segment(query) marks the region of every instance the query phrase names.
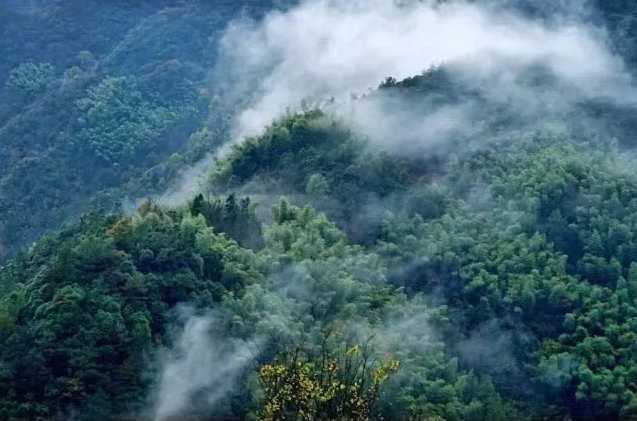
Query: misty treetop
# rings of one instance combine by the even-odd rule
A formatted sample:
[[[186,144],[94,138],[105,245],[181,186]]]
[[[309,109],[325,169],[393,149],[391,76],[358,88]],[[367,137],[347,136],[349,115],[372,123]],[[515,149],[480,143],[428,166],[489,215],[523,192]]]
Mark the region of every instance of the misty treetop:
[[[326,0],[280,1],[5,1],[0,6],[0,250],[0,420],[166,420],[177,419],[312,420],[637,420],[637,175],[635,171],[635,5],[625,1],[363,1],[345,4]]]
[[[560,133],[534,134],[455,161],[430,189],[400,189],[379,216],[376,240],[369,246],[356,245],[324,214],[283,200],[273,208],[269,223],[261,227],[250,201],[232,195],[216,199],[199,195],[184,206],[169,210],[147,201],[134,217],[85,217],[82,223],[44,240],[2,270],[5,297],[2,312],[7,391],[4,412],[9,419],[77,410],[86,416],[143,411],[157,371],[153,350],[180,340],[171,327],[180,320],[179,304],[187,303],[216,326],[204,341],[230,341],[230,354],[243,355],[242,343],[256,349],[254,358],[237,365],[230,374],[235,387],[215,403],[213,411],[267,417],[280,406],[291,417],[305,407],[289,406],[271,382],[318,381],[311,370],[340,370],[319,365],[324,351],[337,360],[351,358],[339,345],[363,346],[364,355],[379,363],[389,356],[400,364],[362,406],[347,408],[375,417],[463,419],[517,419],[528,416],[629,417],[633,412],[635,384],[633,289],[635,265],[626,255],[631,249],[631,204],[637,181],[613,145],[594,153]],[[219,382],[215,364],[194,388],[204,390]],[[314,410],[332,412],[331,391],[316,392],[330,397]],[[211,409],[187,400],[179,410],[206,411]],[[284,353],[296,348],[301,371]],[[69,337],[66,329],[75,324],[85,327]],[[72,356],[80,343],[84,361]],[[246,149],[238,149],[227,159],[236,160]],[[324,183],[339,185],[326,172]],[[285,385],[287,393],[307,393]],[[42,363],[27,369],[25,363],[36,360]],[[117,378],[125,366],[128,380]],[[576,201],[574,206],[566,205],[566,195]],[[122,380],[131,388],[122,395]],[[37,367],[43,372],[24,375]],[[232,238],[254,250],[241,248]],[[111,325],[100,325],[103,315]],[[305,154],[325,153],[319,148]]]

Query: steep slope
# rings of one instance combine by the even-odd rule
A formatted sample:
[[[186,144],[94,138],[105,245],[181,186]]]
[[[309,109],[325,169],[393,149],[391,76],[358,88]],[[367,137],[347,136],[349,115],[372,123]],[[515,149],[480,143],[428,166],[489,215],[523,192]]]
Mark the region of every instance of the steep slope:
[[[227,20],[244,10],[256,16],[271,5],[258,3],[183,2],[178,5],[141,2],[134,7],[112,2],[117,32],[99,37],[103,15],[86,17],[91,26],[72,33],[96,38],[93,54],[79,53],[77,59],[16,60],[8,68],[0,160],[10,168],[0,179],[0,235],[9,254],[65,219],[93,207],[107,212],[88,213],[7,260],[0,270],[0,419],[192,419],[441,420],[617,420],[637,418],[637,177],[634,173],[635,118],[631,79],[618,64],[608,79],[587,79],[590,73],[562,69],[555,56],[519,63],[492,57],[496,72],[452,61],[400,81],[389,77],[376,88],[345,101],[333,98],[275,120],[259,135],[240,140],[215,161],[202,192],[172,207],[145,201],[137,211],[123,214],[118,203],[126,196],[160,192],[180,170],[217,150],[231,126],[226,114],[254,98],[225,103],[224,87],[209,87],[207,70],[217,61],[212,43]],[[75,21],[83,6],[33,1],[19,9],[13,2],[0,16],[18,27],[65,17]],[[611,1],[586,18],[608,19],[615,46],[631,64],[632,47],[616,35],[631,32],[631,4]],[[565,19],[565,5],[521,0],[506,6],[554,25]],[[2,44],[11,57],[19,53]]]
[[[223,139],[222,117],[208,131],[189,142],[189,135],[206,124],[210,89],[207,78],[216,60],[216,39],[231,19],[242,14],[256,16],[273,7],[272,2],[187,2],[174,5],[170,2],[117,2],[34,2],[27,8],[9,3],[0,6],[0,26],[5,35],[0,42],[0,93],[4,99],[0,105],[0,166],[4,169],[0,179],[0,255],[10,254],[33,241],[44,232],[90,208],[116,209],[127,195],[135,197],[165,188],[178,171],[200,159]],[[224,115],[224,109],[212,109],[216,113]]]

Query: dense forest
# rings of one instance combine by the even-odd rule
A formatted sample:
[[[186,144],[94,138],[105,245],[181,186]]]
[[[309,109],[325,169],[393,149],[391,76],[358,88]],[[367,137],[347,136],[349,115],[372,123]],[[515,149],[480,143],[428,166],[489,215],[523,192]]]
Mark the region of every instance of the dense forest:
[[[637,5],[631,1],[455,0],[157,1],[6,0],[0,3],[0,338],[0,420],[425,420],[637,420],[637,82]]]
[[[127,200],[165,190],[181,169],[202,159],[216,144],[225,130],[224,119],[232,103],[215,104],[210,71],[216,63],[216,40],[231,19],[244,15],[258,16],[278,3],[258,0],[201,2],[147,1],[97,1],[5,0],[0,5],[0,56],[0,140],[0,166],[4,169],[0,177],[0,257],[13,254],[46,232],[90,209],[117,210]],[[215,122],[204,132],[209,106]]]

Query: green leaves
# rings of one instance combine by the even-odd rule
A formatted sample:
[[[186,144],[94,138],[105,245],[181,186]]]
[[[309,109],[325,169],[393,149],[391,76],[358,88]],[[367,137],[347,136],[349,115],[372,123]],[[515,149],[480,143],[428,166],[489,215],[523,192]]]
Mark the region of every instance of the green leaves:
[[[31,251],[31,262],[41,262],[39,267],[11,268],[11,272],[3,272],[15,285],[12,291],[0,298],[0,367],[4,367],[2,388],[9,402],[0,398],[0,417],[8,419],[52,417],[59,411],[100,411],[111,416],[127,410],[129,404],[143,404],[152,376],[148,376],[149,364],[146,359],[156,342],[168,341],[167,330],[171,309],[180,302],[206,308],[218,303],[228,291],[239,292],[262,275],[253,268],[257,261],[253,254],[222,235],[215,234],[201,215],[195,217],[185,210],[168,212],[148,202],[135,217],[87,219],[80,229],[71,229],[52,239],[54,246],[42,244]],[[31,364],[37,364],[37,368],[24,369]]]
[[[6,84],[8,88],[29,96],[42,92],[53,79],[54,67],[49,63],[40,63],[26,62],[11,70],[7,79]]]
[[[86,97],[79,100],[75,103],[82,114],[78,122],[78,131],[74,138],[74,142],[92,151],[96,156],[109,163],[126,164],[141,153],[149,150],[165,131],[181,118],[180,110],[176,107],[168,108],[154,103],[144,98],[133,77],[107,77],[96,86],[89,89]]]

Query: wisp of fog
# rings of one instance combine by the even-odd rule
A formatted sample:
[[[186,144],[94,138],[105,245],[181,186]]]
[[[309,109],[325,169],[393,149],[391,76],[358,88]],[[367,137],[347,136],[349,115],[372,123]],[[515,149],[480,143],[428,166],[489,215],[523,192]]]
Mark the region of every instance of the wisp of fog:
[[[627,80],[621,60],[614,56],[607,47],[604,31],[580,21],[565,20],[563,25],[550,24],[513,14],[505,8],[496,9],[463,2],[454,2],[359,0],[344,2],[329,0],[309,0],[288,11],[271,13],[261,21],[238,21],[230,25],[220,43],[221,55],[220,65],[233,74],[233,80],[239,80],[234,89],[249,100],[235,118],[235,139],[258,134],[274,119],[281,116],[288,110],[298,108],[303,100],[318,101],[330,98],[345,99],[352,93],[359,94],[376,87],[386,76],[401,79],[418,74],[433,66],[450,63],[459,64],[472,74],[481,75],[517,72],[534,63],[541,63],[550,68],[556,76],[588,94],[625,97]]]

